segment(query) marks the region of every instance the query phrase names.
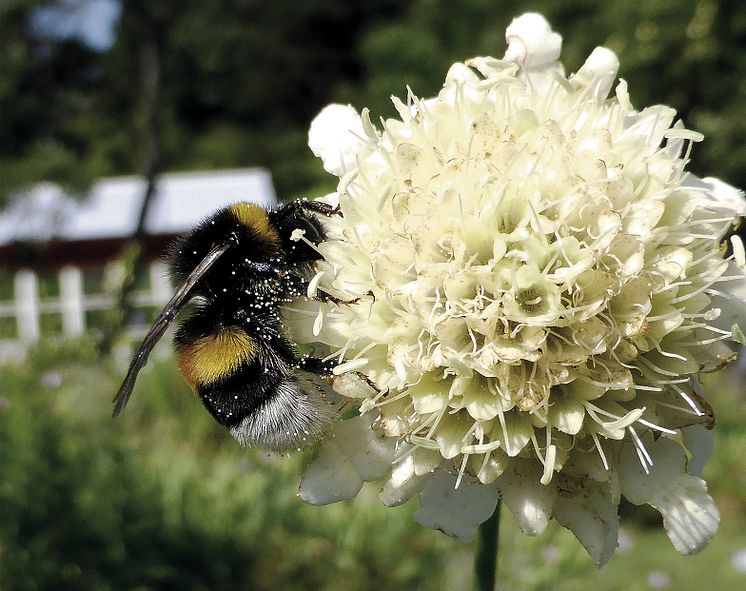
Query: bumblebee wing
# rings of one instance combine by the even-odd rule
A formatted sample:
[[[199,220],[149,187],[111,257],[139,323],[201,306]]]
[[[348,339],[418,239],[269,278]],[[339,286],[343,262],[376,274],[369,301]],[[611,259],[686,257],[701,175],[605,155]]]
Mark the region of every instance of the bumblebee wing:
[[[126,376],[119,390],[113,400],[115,406],[112,416],[117,416],[127,404],[131,396],[139,371],[144,367],[151,351],[160,339],[167,328],[181,310],[191,299],[191,291],[211,267],[229,248],[231,243],[227,242],[214,247],[197,266],[185,281],[177,290],[158,316],[151,328],[148,332],[133,359]]]

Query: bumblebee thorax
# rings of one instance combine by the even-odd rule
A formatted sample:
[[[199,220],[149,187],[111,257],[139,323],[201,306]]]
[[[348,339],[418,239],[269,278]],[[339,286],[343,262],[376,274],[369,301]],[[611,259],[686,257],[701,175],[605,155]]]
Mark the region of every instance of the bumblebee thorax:
[[[229,206],[229,210],[239,224],[250,230],[257,238],[272,244],[276,247],[280,246],[281,240],[277,228],[270,221],[266,210],[256,204],[245,202]]]

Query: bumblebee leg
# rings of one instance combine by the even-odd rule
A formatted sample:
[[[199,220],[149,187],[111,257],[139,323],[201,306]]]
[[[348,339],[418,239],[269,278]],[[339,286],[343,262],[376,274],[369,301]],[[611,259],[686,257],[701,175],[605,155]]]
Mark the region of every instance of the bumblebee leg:
[[[257,342],[264,345],[263,354],[268,359],[274,360],[273,366],[294,367],[312,373],[322,375],[330,375],[337,363],[330,361],[326,362],[312,356],[299,356],[294,345],[278,330],[267,323],[262,325],[262,334],[257,336]]]
[[[289,272],[282,277],[283,283],[289,293],[295,296],[307,296],[308,288],[310,282],[304,278],[291,272]],[[332,302],[338,305],[350,305],[356,303],[361,299],[360,297],[349,300],[340,299],[333,296],[324,291],[320,290],[312,298],[324,302]],[[374,295],[370,291],[368,295]]]
[[[318,201],[311,201],[304,199],[299,199],[288,203],[283,206],[278,210],[278,214],[282,217],[289,215],[293,212],[300,210],[305,210],[310,211],[329,217],[333,215],[342,215],[341,210],[338,206],[334,206]]]
[[[295,367],[307,372],[322,376],[331,376],[335,367],[339,364],[335,359],[325,360],[309,355],[298,355],[295,346],[283,335],[279,332],[274,332],[271,347],[267,354],[275,356],[291,367]]]
[[[287,292],[292,296],[297,297],[307,295],[309,281],[290,271],[278,267],[269,263],[246,260],[244,266],[251,271],[261,275],[267,275],[281,280]],[[314,298],[321,301],[330,301],[338,305],[349,305],[358,302],[361,298],[357,298],[350,300],[345,300],[337,298],[323,291],[319,291]],[[373,292],[369,292],[366,295],[374,296]]]
[[[338,364],[333,360],[329,360],[325,361],[319,358],[312,357],[308,356],[309,357],[301,357],[298,362],[299,368],[307,372],[323,376],[330,376],[333,374],[333,370]]]
[[[265,262],[253,261],[246,259],[243,265],[246,269],[260,275],[266,275],[281,280],[286,291],[290,294],[295,297],[307,295],[309,281],[290,271]],[[314,298],[323,301],[331,301],[338,304],[349,304],[356,303],[360,298],[352,300],[342,300],[334,297],[324,292],[319,292]],[[368,295],[374,295],[370,291]]]
[[[267,347],[264,354],[269,357],[273,357],[286,366],[293,367],[315,374],[325,376],[331,375],[334,368],[338,363],[333,360],[327,361],[311,356],[299,356],[294,346],[281,332],[269,327],[265,325],[263,329],[265,335],[271,334],[271,345]],[[265,342],[263,338],[259,337],[259,342]]]

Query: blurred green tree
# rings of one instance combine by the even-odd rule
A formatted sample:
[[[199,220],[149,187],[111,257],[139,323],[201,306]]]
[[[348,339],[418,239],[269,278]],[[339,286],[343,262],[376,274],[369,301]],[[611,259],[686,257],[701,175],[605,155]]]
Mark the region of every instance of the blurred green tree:
[[[138,142],[143,123],[138,81],[139,30],[125,25],[142,6],[162,35],[163,68],[161,118],[163,166],[172,169],[204,169],[262,164],[272,170],[279,194],[287,199],[330,182],[306,147],[306,130],[313,115],[330,100],[371,107],[374,114],[390,115],[389,94],[403,95],[407,83],[421,96],[437,92],[449,63],[477,54],[501,54],[504,28],[514,16],[528,10],[543,11],[565,39],[563,57],[568,70],[577,69],[595,45],[607,45],[620,55],[622,76],[629,80],[633,100],[640,106],[662,102],[676,108],[689,126],[706,134],[706,141],[694,151],[693,171],[721,177],[738,186],[746,186],[746,157],[740,149],[746,140],[746,86],[746,5],[736,0],[655,0],[634,4],[607,3],[601,0],[552,1],[548,0],[472,0],[466,3],[449,0],[370,0],[361,4],[334,0],[277,1],[267,4],[257,0],[124,2],[116,42],[108,51],[96,52],[77,40],[45,37],[27,23],[39,6],[51,4],[37,0],[17,0],[4,6],[0,27],[0,128],[0,196],[40,179],[61,181],[74,188],[97,176],[140,171]]]
[[[100,175],[127,174],[143,170],[141,140],[146,122],[139,72],[143,30],[157,31],[162,64],[159,114],[162,165],[171,169],[203,169],[263,165],[272,168],[279,195],[287,196],[299,193],[320,177],[305,148],[305,130],[312,116],[328,101],[346,97],[361,78],[362,69],[356,45],[361,32],[372,23],[396,16],[405,3],[389,0],[354,3],[337,0],[262,3],[255,0],[157,2],[124,2],[115,44],[106,51],[96,52],[76,38],[61,39],[29,25],[39,7],[56,3],[20,0],[3,9],[0,52],[0,106],[3,113],[0,160],[0,203],[15,191],[39,180],[52,180],[76,190]]]
[[[84,188],[103,169],[91,160],[89,146],[91,142],[91,112],[95,112],[96,95],[101,84],[98,55],[76,40],[49,40],[31,33],[30,16],[43,4],[38,0],[16,0],[0,6],[0,206],[12,191],[40,180],[58,181],[75,190]]]

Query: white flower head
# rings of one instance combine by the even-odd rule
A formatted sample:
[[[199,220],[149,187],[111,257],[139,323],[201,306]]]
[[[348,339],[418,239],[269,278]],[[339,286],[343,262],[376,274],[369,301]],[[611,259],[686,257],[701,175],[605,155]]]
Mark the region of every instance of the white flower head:
[[[319,288],[352,301],[348,305],[308,302],[309,314],[295,317],[300,333],[329,347],[340,363],[337,389],[371,419],[358,424],[359,438],[346,429],[346,445],[325,443],[301,494],[317,503],[339,499],[339,494],[313,491],[315,481],[330,488],[319,469],[334,453],[355,475],[354,492],[369,469],[352,467],[365,459],[358,448],[375,441],[377,467],[385,448],[392,473],[380,497],[390,506],[421,495],[420,521],[467,539],[500,494],[526,534],[538,535],[552,517],[572,530],[598,564],[608,561],[617,544],[619,496],[657,507],[676,550],[688,554],[702,550],[714,533],[720,518],[703,481],[686,469],[708,437],[687,435],[688,429],[712,428],[713,413],[701,394],[697,374],[722,368],[735,357],[726,343],[742,334],[736,323],[746,317],[743,301],[728,294],[745,290],[743,245],[734,239],[731,257],[725,257],[724,238],[744,208],[743,195],[719,181],[695,179],[685,171],[691,145],[703,137],[674,121],[675,110],[661,105],[634,111],[623,80],[609,99],[619,63],[612,51],[598,47],[575,74],[565,78],[558,60],[562,40],[539,14],[527,14],[509,25],[506,58],[479,57],[452,66],[437,97],[393,99],[399,116],[373,128],[366,115],[351,117],[348,107],[327,107],[311,127],[311,148],[340,179],[336,196],[343,215],[327,219],[328,240],[321,245]],[[317,134],[336,112],[352,128],[346,133]]]

